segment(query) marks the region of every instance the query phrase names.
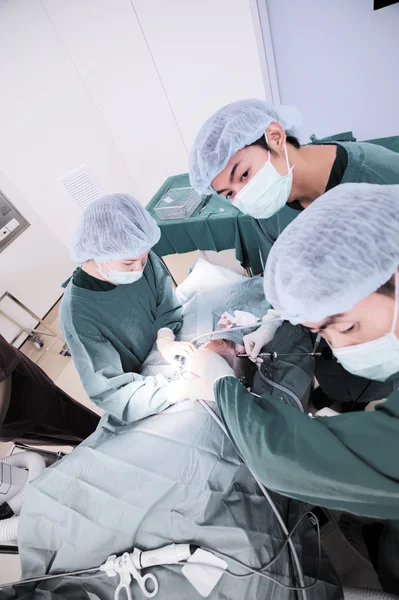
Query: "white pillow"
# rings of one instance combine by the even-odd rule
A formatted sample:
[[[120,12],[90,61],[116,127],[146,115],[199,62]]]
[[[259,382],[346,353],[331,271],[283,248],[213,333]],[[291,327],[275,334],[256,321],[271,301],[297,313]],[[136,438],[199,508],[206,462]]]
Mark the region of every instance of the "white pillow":
[[[187,277],[176,289],[176,294],[178,299],[181,304],[188,302],[196,293],[201,292],[210,291],[226,285],[241,281],[246,279],[246,277],[234,272],[227,268],[211,264],[201,257],[199,257],[190,273]]]

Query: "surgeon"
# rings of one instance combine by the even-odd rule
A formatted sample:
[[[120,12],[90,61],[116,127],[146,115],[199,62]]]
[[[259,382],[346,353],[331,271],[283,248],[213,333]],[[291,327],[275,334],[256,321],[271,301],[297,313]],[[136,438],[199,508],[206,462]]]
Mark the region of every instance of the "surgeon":
[[[342,183],[399,184],[399,154],[374,144],[351,142],[320,143],[301,146],[298,140],[301,119],[298,111],[293,107],[274,105],[262,100],[250,99],[234,102],[220,109],[202,126],[194,142],[190,157],[190,184],[200,193],[218,193],[224,196],[243,212],[254,217],[254,226],[264,266],[274,242],[288,224],[321,195]],[[362,403],[380,399],[386,392],[386,388],[359,378],[349,377],[343,369],[322,359],[316,359],[316,373],[320,386],[313,401],[321,408],[332,403],[339,398],[349,403],[358,400]],[[246,351],[254,362],[263,347],[271,341],[278,327],[267,318],[264,326],[244,337]]]
[[[192,356],[195,348],[189,343],[176,341],[175,336],[182,326],[182,311],[172,288],[171,279],[162,261],[150,250],[160,239],[160,230],[151,216],[135,198],[124,193],[105,196],[93,202],[86,208],[74,237],[71,249],[71,257],[80,265],[67,284],[60,309],[60,324],[82,382],[89,397],[102,409],[126,421],[133,421],[163,410],[171,404],[195,396],[191,382],[180,380],[168,382],[164,376],[142,377],[139,370],[156,341],[159,352],[169,364],[177,365],[178,356],[186,359]]]
[[[255,226],[264,263],[273,244],[283,229],[304,209],[320,196],[341,183],[399,184],[399,154],[377,145],[363,142],[321,142],[301,146],[298,140],[301,118],[297,109],[293,107],[276,105],[258,99],[249,99],[234,102],[221,108],[204,123],[194,142],[190,156],[190,183],[199,194],[219,192],[243,212],[256,218]]]
[[[265,276],[265,294],[281,316],[321,334],[331,347],[335,356],[349,372],[381,382],[392,382],[393,391],[385,402],[376,405],[375,410],[314,419],[290,406],[251,395],[232,375],[231,369],[221,356],[200,351],[193,357],[191,368],[194,374],[208,379],[223,420],[236,449],[265,485],[278,492],[316,505],[386,520],[374,564],[384,590],[399,594],[399,384],[399,186],[383,186],[364,184],[346,184],[338,186],[321,197],[283,232],[270,253]]]

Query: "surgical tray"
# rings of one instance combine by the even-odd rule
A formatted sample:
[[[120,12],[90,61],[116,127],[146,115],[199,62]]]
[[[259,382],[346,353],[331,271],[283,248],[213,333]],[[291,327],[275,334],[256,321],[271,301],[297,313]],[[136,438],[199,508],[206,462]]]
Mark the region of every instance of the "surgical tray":
[[[159,219],[166,220],[176,219],[176,220],[189,218],[194,212],[201,202],[202,198],[192,187],[185,187],[181,188],[170,189],[155,206],[154,210]]]

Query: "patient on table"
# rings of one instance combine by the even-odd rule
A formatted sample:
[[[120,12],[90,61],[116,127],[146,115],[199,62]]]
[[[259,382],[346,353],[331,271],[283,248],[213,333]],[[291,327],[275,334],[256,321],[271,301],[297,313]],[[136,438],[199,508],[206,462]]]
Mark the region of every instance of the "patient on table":
[[[265,360],[259,370],[248,359],[237,357],[237,353],[244,353],[243,336],[254,330],[254,327],[221,329],[219,323],[223,314],[236,315],[238,310],[253,314],[260,322],[270,307],[263,293],[263,279],[259,277],[247,278],[203,261],[198,262],[186,280],[177,287],[176,294],[183,307],[183,324],[178,339],[199,344],[208,342],[206,347],[225,358],[237,377],[256,394],[288,403],[307,411],[308,400],[313,378],[314,358],[305,354],[312,351],[314,343],[308,332],[289,323],[283,323],[276,332],[273,339],[264,349],[268,352],[276,352],[280,355],[276,361]],[[155,347],[149,354],[144,362],[141,374],[145,376],[162,374],[169,380],[181,377],[181,372],[164,361]]]
[[[212,340],[205,346],[207,350],[210,350],[222,356],[233,370],[237,378],[247,387],[251,385],[254,373],[257,369],[255,364],[245,357],[242,358],[236,355],[246,352],[245,351],[244,347],[240,344],[235,343],[229,340],[221,338],[221,339]]]

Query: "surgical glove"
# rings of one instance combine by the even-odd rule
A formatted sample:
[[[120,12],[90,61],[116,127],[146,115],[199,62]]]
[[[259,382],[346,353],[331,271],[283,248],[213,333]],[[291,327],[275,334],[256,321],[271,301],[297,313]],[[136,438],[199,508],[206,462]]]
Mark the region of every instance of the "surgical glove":
[[[193,355],[190,366],[191,373],[208,382],[213,386],[214,382],[224,376],[235,376],[235,373],[224,358],[218,354],[206,348],[202,348]]]
[[[337,412],[333,410],[328,407],[324,407],[315,413],[314,417],[330,417],[339,415],[340,413]]]
[[[249,312],[245,311],[235,310],[234,313],[236,326],[246,326],[251,327],[255,326],[259,323],[259,319],[253,314]]]
[[[194,346],[189,342],[185,342],[175,341],[175,336],[172,330],[168,328],[162,328],[158,331],[157,340],[157,347],[159,352],[168,363],[174,365],[180,365],[180,362],[176,358],[177,356],[181,356],[187,359],[191,358],[196,350]]]
[[[169,382],[166,386],[166,397],[169,403],[173,404],[187,400],[197,400],[201,399],[209,401],[214,401],[214,398],[212,386],[210,382],[201,378],[192,378],[188,379],[180,379]]]
[[[276,332],[281,325],[283,321],[275,310],[269,309],[267,313],[263,318],[263,325],[253,332],[248,334],[243,337],[243,341],[246,353],[251,361],[258,364],[263,362],[262,358],[258,356],[262,348],[272,341]]]

